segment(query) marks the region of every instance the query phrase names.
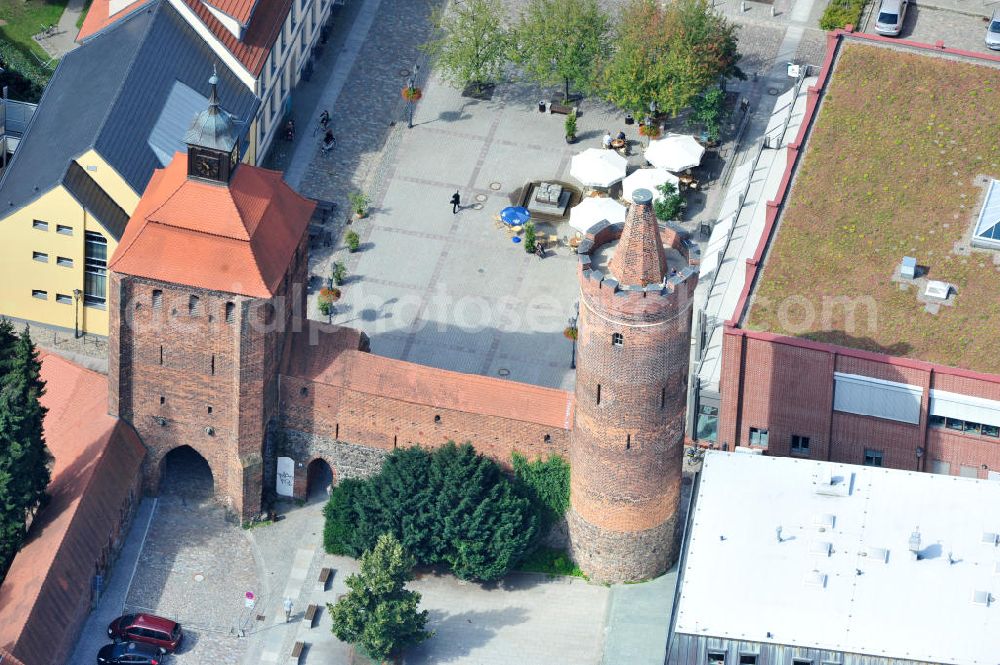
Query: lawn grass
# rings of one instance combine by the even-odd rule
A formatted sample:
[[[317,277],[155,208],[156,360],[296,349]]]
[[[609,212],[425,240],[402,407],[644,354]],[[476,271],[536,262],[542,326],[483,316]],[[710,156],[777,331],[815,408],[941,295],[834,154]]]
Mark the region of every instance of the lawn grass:
[[[1000,176],[1000,69],[848,42],[840,55],[757,286],[747,327],[1000,374],[1000,354],[996,352],[1000,331],[1000,269],[991,252],[975,251],[963,256],[954,249],[978,217],[983,189],[972,184],[976,175]],[[958,292],[955,307],[942,307],[936,316],[925,311],[913,288],[904,292],[890,277],[903,256],[916,256],[918,264],[930,268],[927,277],[952,283]],[[853,327],[845,307],[834,305],[834,298],[871,297],[875,314],[872,326],[865,306],[858,306]]]
[[[93,0],[86,0],[84,7],[81,14],[76,23],[77,30],[81,29],[84,21],[91,6]]]
[[[37,34],[46,26],[57,24],[67,4],[67,0],[0,0],[0,17],[6,23],[0,27],[0,38],[16,45],[20,50],[33,53],[45,63],[51,58],[32,37]]]
[[[546,547],[540,547],[523,560],[517,567],[518,571],[541,573],[553,576],[572,576],[587,579],[586,575],[573,562],[565,551]]]

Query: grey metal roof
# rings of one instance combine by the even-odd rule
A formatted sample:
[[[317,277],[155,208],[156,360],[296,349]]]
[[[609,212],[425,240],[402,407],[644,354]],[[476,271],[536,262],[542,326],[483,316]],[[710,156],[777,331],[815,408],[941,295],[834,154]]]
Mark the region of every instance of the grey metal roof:
[[[213,68],[218,68],[219,96],[223,106],[236,117],[240,134],[244,136],[260,103],[256,96],[240,82],[167,1],[159,0],[108,27],[62,59],[0,184],[0,219],[59,184],[71,162],[92,147],[121,175],[136,192],[142,194],[155,168],[164,166],[158,154],[172,153],[169,138],[163,134],[165,127],[178,127],[174,149],[184,151],[183,132],[193,117],[164,120],[163,115],[178,81],[208,99]],[[170,105],[171,113],[186,113],[190,105]]]
[[[59,64],[34,113],[0,184],[0,218],[25,205],[58,184],[66,171],[67,164],[92,146],[131,62],[151,21],[151,11],[141,11],[126,19],[88,43],[66,54]]]
[[[184,137],[184,142],[189,145],[196,145],[226,152],[232,151],[238,139],[238,130],[234,123],[234,118],[226,111],[221,109],[217,93],[218,76],[214,73],[209,80],[211,92],[207,108],[198,113],[192,122]]]
[[[77,162],[71,161],[61,182],[69,192],[105,229],[114,238],[119,239],[122,235],[130,217],[97,183]]]
[[[161,0],[143,44],[134,57],[132,66],[116,102],[111,108],[95,146],[138,193],[143,191],[155,168],[163,166],[148,140],[176,82],[181,82],[208,99],[210,92],[209,80],[214,70],[218,71],[218,95],[223,107],[235,117],[240,135],[245,135],[259,105],[259,100],[232,72],[170,4]],[[182,134],[177,137],[178,150],[184,150]],[[185,128],[194,118],[187,118],[184,123]]]

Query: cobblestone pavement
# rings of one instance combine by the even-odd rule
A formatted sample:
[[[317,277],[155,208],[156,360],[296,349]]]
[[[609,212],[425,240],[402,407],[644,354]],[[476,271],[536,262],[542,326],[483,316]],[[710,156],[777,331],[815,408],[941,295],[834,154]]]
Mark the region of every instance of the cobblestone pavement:
[[[948,47],[983,53],[996,53],[986,48],[984,42],[986,27],[985,19],[990,13],[995,5],[981,2],[942,2],[937,0],[929,3],[913,2],[907,12],[900,38],[934,45],[939,39]],[[873,6],[870,12],[866,12],[865,31],[873,34],[875,21],[877,17],[877,6]],[[871,0],[877,5],[878,0]]]
[[[237,637],[238,630],[247,624],[248,613],[244,606],[244,592],[259,589],[256,566],[250,542],[243,529],[226,520],[225,510],[211,499],[211,475],[204,461],[189,449],[180,449],[167,458],[168,464],[150,531],[139,558],[138,566],[125,603],[126,611],[146,611],[178,620],[185,628],[185,642],[172,660],[179,665],[186,663],[238,663],[245,652],[248,640]]]

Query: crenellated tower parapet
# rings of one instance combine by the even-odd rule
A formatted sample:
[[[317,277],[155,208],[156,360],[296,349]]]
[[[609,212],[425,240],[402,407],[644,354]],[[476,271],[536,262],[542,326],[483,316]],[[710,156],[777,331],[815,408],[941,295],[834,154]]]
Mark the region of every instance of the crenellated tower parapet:
[[[600,224],[591,231],[579,247],[580,312],[578,317],[576,411],[571,448],[571,488],[570,535],[574,558],[587,574],[598,581],[615,582],[645,579],[664,573],[677,557],[676,527],[679,503],[692,295],[698,276],[692,260],[674,233],[661,234],[652,210],[650,193],[639,189],[624,225]]]

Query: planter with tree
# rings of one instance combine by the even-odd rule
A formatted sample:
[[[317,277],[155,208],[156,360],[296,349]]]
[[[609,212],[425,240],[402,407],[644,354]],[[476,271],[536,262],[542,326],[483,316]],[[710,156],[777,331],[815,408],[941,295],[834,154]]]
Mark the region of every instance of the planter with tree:
[[[350,205],[356,219],[362,219],[367,216],[369,211],[370,199],[367,195],[361,192],[352,192],[349,196]]]
[[[537,240],[535,224],[531,221],[528,221],[524,227],[525,238],[523,246],[527,253],[532,254],[536,252],[537,248]]]
[[[577,117],[575,112],[571,112],[566,117],[564,122],[565,136],[566,142],[570,144],[574,143],[576,141],[577,121]]]
[[[679,193],[676,186],[670,182],[665,182],[656,188],[662,196],[654,200],[654,212],[657,218],[663,221],[679,220],[684,205],[683,198]]]
[[[330,316],[333,312],[334,303],[340,299],[341,295],[340,289],[334,288],[322,288],[318,297],[318,307],[321,313],[325,316]]]
[[[352,253],[356,252],[360,246],[360,239],[358,234],[354,230],[350,230],[345,233],[344,240],[349,252]]]
[[[338,286],[343,285],[347,275],[346,265],[341,260],[334,263],[331,273],[331,277],[334,284]]]

